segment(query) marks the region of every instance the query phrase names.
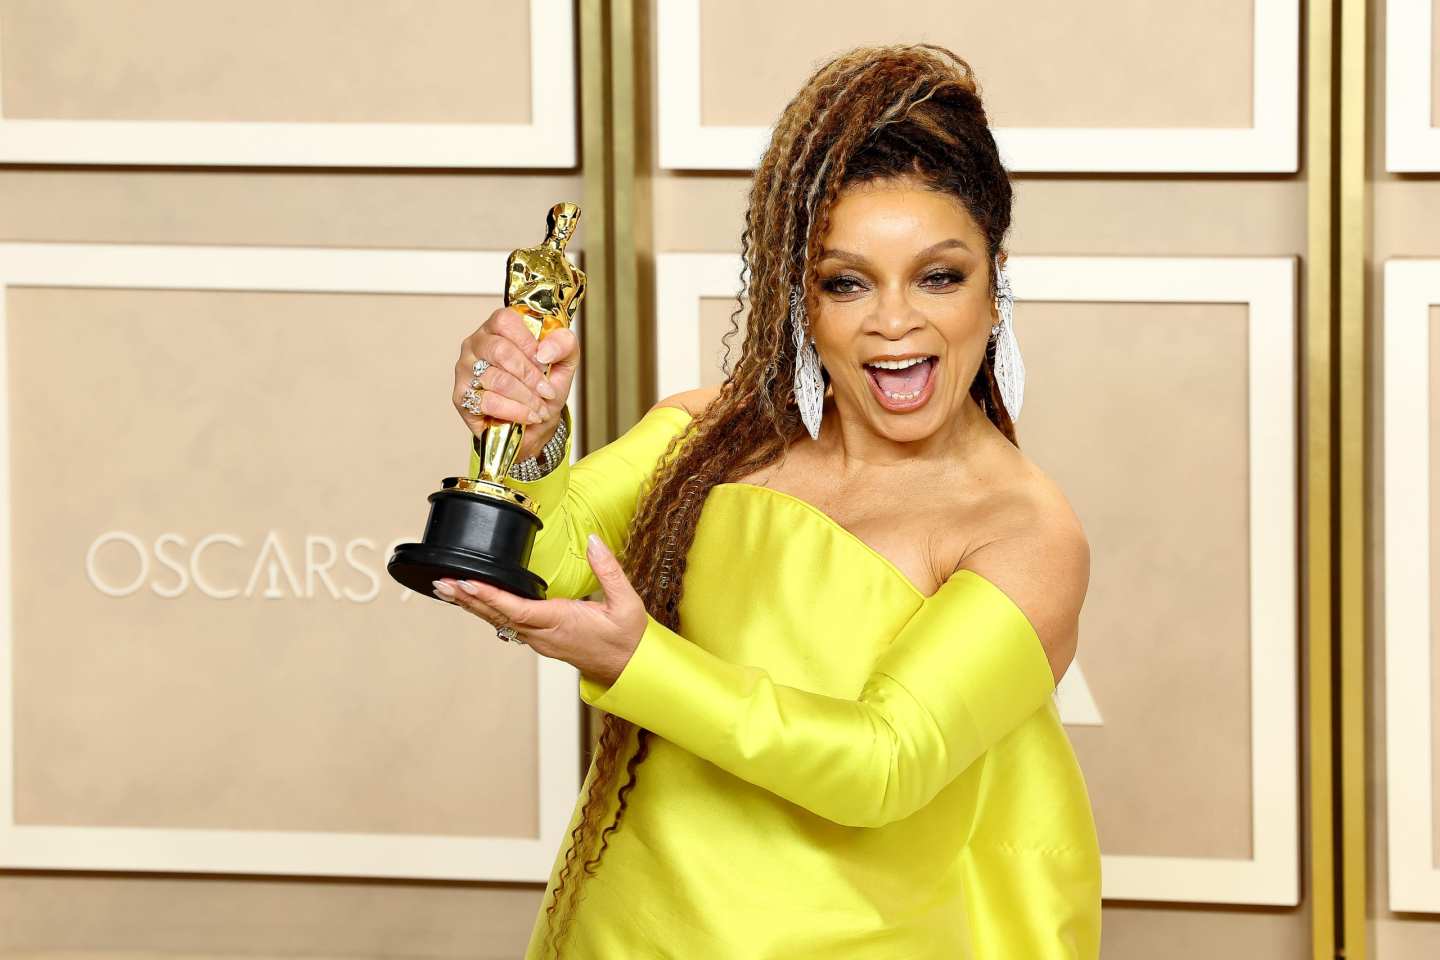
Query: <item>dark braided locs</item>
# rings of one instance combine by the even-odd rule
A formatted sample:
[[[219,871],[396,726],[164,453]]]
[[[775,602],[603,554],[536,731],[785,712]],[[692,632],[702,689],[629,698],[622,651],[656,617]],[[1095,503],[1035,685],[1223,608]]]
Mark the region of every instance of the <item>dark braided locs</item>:
[[[626,573],[654,619],[678,632],[686,561],[707,494],[715,484],[742,477],[779,460],[791,444],[807,436],[793,394],[795,363],[788,327],[789,289],[800,284],[812,306],[817,282],[816,264],[837,198],[851,184],[908,176],[960,200],[985,235],[990,261],[1000,252],[1011,222],[1012,186],[993,137],[970,64],[942,46],[918,44],[855,49],[819,67],[784,109],[752,181],[741,239],[743,265],[736,307],[726,336],[725,377],[714,400],[671,441],[641,493],[620,559]],[[569,884],[576,860],[600,846],[583,864],[583,876],[593,876],[622,817],[650,741],[651,731],[607,713],[589,774],[586,797],[545,911],[550,944],[557,958],[579,902],[583,883]],[[969,391],[981,409],[1013,444],[1017,438],[994,381],[992,350],[988,349]],[[625,765],[627,781],[615,792],[616,770],[633,730],[636,744]],[[747,310],[746,330],[737,363],[730,369],[729,347]],[[613,800],[614,810],[609,826],[597,831]],[[995,290],[994,270],[987,269],[992,297]]]

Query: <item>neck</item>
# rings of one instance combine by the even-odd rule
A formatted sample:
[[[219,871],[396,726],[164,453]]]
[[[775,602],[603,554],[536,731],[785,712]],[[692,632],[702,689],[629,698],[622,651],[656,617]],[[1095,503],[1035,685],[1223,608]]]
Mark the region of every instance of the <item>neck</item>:
[[[826,397],[826,408],[819,442],[826,453],[839,461],[841,481],[871,469],[888,469],[904,466],[925,469],[952,464],[972,451],[985,430],[991,427],[980,406],[967,391],[956,414],[947,418],[943,426],[928,436],[908,441],[897,441],[878,433],[865,415],[832,396]],[[931,397],[932,403],[940,398]]]

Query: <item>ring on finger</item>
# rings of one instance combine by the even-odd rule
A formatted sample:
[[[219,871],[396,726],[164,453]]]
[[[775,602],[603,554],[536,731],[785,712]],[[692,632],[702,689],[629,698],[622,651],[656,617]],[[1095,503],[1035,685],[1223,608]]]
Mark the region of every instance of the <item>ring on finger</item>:
[[[498,638],[507,642],[523,644],[527,642],[520,638],[513,623],[493,609],[479,601],[463,587],[456,594],[456,602],[490,622],[495,629]],[[491,621],[493,615],[499,622]],[[477,605],[484,609],[476,610]]]
[[[471,389],[483,389],[482,377],[483,371],[490,366],[489,361],[484,361],[485,367],[480,366],[481,362],[478,360],[475,366],[480,368],[479,372],[475,372],[469,383]]]
[[[479,358],[472,366],[472,370],[473,376],[477,378],[481,376],[486,369],[492,364],[490,360],[483,358]]]
[[[500,639],[515,643],[525,642],[519,637],[516,625],[506,616],[487,606],[489,613],[494,615],[496,619],[491,623]]]

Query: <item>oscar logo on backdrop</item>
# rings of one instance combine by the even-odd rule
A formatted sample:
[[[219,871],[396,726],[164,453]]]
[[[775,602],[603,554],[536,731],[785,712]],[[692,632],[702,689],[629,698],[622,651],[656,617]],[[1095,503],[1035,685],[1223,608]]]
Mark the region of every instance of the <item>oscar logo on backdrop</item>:
[[[427,497],[431,506],[421,543],[400,543],[386,565],[392,577],[410,589],[434,598],[432,581],[443,578],[482,580],[527,598],[543,600],[548,585],[527,567],[536,533],[543,527],[533,499],[503,484],[520,446],[525,424],[492,420],[475,440],[481,463],[478,477],[445,477],[441,489]],[[562,201],[549,210],[547,235],[540,245],[514,250],[507,260],[504,304],[517,312],[538,340],[557,328],[570,326],[586,293],[586,275],[569,262],[564,253],[581,213],[576,204]]]

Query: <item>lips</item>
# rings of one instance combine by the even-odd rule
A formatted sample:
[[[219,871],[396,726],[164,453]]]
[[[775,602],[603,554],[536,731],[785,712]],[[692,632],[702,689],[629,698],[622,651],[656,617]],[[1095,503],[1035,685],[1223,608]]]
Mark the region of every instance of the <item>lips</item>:
[[[882,368],[867,364],[863,365],[873,393],[882,406],[889,410],[898,412],[915,409],[925,403],[933,391],[937,361],[937,357],[931,356],[920,362],[899,370]]]

